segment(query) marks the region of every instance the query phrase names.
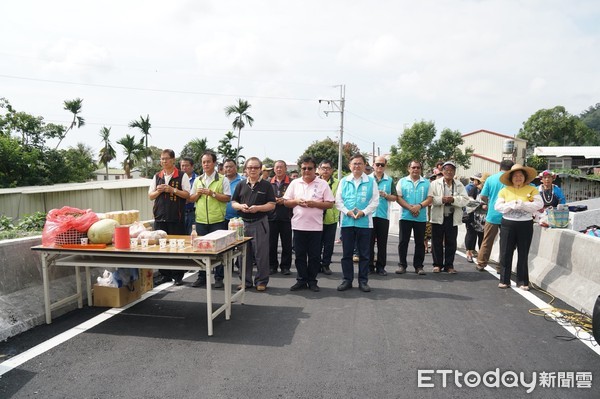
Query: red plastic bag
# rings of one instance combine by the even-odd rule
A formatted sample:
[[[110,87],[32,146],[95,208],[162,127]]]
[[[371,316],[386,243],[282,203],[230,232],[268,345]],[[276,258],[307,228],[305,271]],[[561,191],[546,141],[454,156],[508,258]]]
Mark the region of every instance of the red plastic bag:
[[[99,220],[98,216],[91,209],[85,210],[66,206],[60,209],[53,209],[48,212],[42,234],[42,244],[45,246],[52,246],[55,244],[78,244],[81,237],[85,237],[87,232],[91,225]]]

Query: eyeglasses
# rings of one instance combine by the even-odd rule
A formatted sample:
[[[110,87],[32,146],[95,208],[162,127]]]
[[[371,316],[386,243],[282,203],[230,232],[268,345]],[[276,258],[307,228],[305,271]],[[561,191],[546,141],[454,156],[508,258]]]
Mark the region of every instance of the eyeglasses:
[[[310,171],[314,169],[313,167],[302,167],[301,169],[304,171]]]
[[[329,167],[321,166],[320,169],[325,170],[330,170],[333,168]]]
[[[261,168],[258,166],[247,166],[246,169],[251,170],[257,170]]]
[[[421,169],[421,166],[411,166],[410,169]]]
[[[384,163],[375,163],[375,166],[380,167],[384,167],[387,165]]]

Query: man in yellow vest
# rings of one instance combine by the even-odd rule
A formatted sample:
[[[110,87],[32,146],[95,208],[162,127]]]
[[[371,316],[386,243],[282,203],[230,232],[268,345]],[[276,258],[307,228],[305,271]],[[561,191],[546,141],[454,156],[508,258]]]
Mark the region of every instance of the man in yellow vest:
[[[196,231],[200,237],[217,230],[227,230],[228,226],[225,220],[226,206],[231,197],[230,184],[228,179],[218,173],[215,169],[217,158],[213,152],[206,151],[201,158],[202,162],[203,174],[195,179],[189,201],[196,203],[195,220]],[[215,270],[215,288],[223,288],[223,283],[224,273],[223,266],[218,266]],[[206,285],[206,274],[199,271],[197,280],[191,285],[194,287],[200,287]]]

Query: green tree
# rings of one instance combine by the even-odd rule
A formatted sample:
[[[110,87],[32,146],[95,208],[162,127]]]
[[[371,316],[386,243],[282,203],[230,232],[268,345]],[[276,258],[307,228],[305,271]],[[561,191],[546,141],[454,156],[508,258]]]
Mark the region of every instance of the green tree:
[[[236,157],[235,158],[239,164],[240,144],[241,131],[247,124],[251,127],[253,124],[254,120],[247,112],[251,106],[246,100],[238,99],[238,103],[225,108],[225,113],[227,117],[234,115],[235,117],[232,123],[233,128],[238,130],[237,143]]]
[[[94,154],[91,147],[83,143],[78,143],[76,147],[71,147],[64,151],[64,156],[65,162],[64,167],[66,179],[67,182],[85,182],[90,180],[94,177],[93,172],[97,169],[97,165],[94,160]]]
[[[223,160],[227,159],[231,159],[236,160],[236,149],[232,145],[233,140],[237,138],[232,131],[228,131],[225,135],[225,137],[219,141],[219,145],[217,149],[217,153],[221,155]],[[240,151],[244,148],[240,147]]]
[[[149,146],[148,148],[149,156],[150,160],[148,164],[148,169],[144,166],[141,171],[142,176],[149,178],[153,176],[162,170],[162,166],[161,165],[160,160],[162,149],[155,146]]]
[[[303,153],[298,159],[297,163],[300,164],[300,160],[304,157],[309,156],[316,160],[317,164],[324,160],[330,160],[335,168],[338,164],[339,142],[327,137],[326,139],[313,142]],[[343,148],[342,159],[342,174],[349,172],[349,160],[352,155],[356,153],[361,153],[357,145],[347,141],[342,147]]]
[[[458,147],[464,143],[464,142],[459,131],[453,131],[447,128],[442,130],[439,138],[431,144],[428,150],[428,156],[430,159],[443,160],[452,160],[459,165],[468,168],[471,163],[470,159],[474,151],[472,147],[466,148],[464,152]],[[427,165],[432,167],[435,165]]]
[[[185,144],[181,152],[180,156],[181,158],[185,157],[193,159],[195,165],[200,165],[201,161],[201,157],[203,153],[209,150],[212,151],[213,149],[208,146],[208,142],[207,138],[198,139],[197,138],[192,140]]]
[[[65,100],[63,104],[64,106],[63,108],[73,114],[73,118],[71,123],[69,127],[65,130],[58,136],[59,140],[55,148],[57,150],[66,135],[70,131],[75,127],[80,128],[85,125],[85,119],[78,115],[81,113],[83,99],[77,98],[74,100]]]
[[[390,168],[398,171],[404,174],[408,164],[412,160],[420,160],[423,164],[425,170],[432,168],[437,160],[443,159],[447,160],[451,159],[459,165],[465,167],[470,167],[470,158],[473,152],[471,147],[467,148],[464,152],[458,147],[464,143],[460,133],[446,128],[441,133],[439,139],[435,140],[437,133],[434,121],[421,121],[414,124],[409,128],[404,131],[402,135],[398,138],[398,146],[392,146],[390,160],[389,164]]]
[[[140,119],[131,121],[128,125],[129,128],[135,128],[139,129],[144,136],[145,140],[145,149],[143,157],[145,158],[145,162],[146,170],[148,169],[148,157],[150,154],[148,151],[148,136],[150,136],[150,132],[151,124],[149,120],[149,116],[148,114],[145,120],[140,114]]]
[[[137,141],[135,137],[128,134],[116,142],[123,147],[123,151],[126,158],[123,161],[123,166],[127,179],[131,178],[131,171],[139,161],[143,158],[145,153],[144,138],[139,141]]]
[[[31,170],[33,165],[37,164],[36,160],[39,156],[39,153],[31,155],[31,151],[27,151],[16,138],[10,136],[0,135],[0,158],[3,162],[0,162],[0,188],[8,188],[26,185],[31,176]]]
[[[563,106],[557,106],[551,109],[541,109],[536,112],[524,123],[517,136],[519,138],[527,140],[527,145],[528,153],[532,153],[535,147],[544,146],[574,146],[597,145],[597,136],[581,119],[568,113]]]
[[[104,164],[106,171],[106,178],[108,181],[108,164],[116,158],[116,152],[112,145],[110,141],[110,135],[111,127],[102,127],[100,131],[100,135],[104,144],[104,145],[99,152],[99,160],[100,164]]]
[[[596,139],[599,140],[600,134],[600,103],[598,103],[593,106],[591,106],[585,111],[581,113],[579,117],[583,122],[588,127],[596,132]]]

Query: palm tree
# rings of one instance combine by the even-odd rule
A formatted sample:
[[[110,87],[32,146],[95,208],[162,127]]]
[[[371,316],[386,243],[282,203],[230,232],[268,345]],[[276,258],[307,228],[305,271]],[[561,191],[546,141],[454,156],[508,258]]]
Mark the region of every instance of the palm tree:
[[[238,99],[238,104],[226,107],[225,112],[226,116],[235,115],[235,119],[232,123],[233,128],[238,130],[236,157],[236,162],[238,161],[240,148],[240,144],[241,130],[245,127],[246,123],[251,127],[254,121],[254,120],[247,112],[251,106],[246,100]]]
[[[148,136],[150,136],[150,132],[151,124],[149,120],[149,116],[148,114],[145,120],[141,115],[139,120],[135,120],[130,122],[128,126],[130,128],[137,128],[141,131],[145,138],[145,151],[144,156],[146,164],[146,170],[148,170]]]
[[[138,143],[135,137],[128,134],[116,142],[123,147],[125,156],[126,156],[123,162],[123,165],[127,179],[131,178],[131,169],[135,166],[136,162],[140,160],[143,156],[145,150],[144,143],[144,137]]]
[[[69,127],[61,135],[58,143],[55,149],[57,149],[67,133],[75,127],[79,128],[85,125],[85,119],[78,115],[81,111],[83,99],[77,98],[74,100],[65,100],[63,104],[65,109],[73,114],[73,119]]]
[[[108,181],[108,163],[116,158],[116,154],[115,150],[112,145],[109,138],[111,128],[103,127],[100,132],[100,135],[104,143],[104,147],[99,151],[99,162],[105,165],[106,169],[106,178]]]
[[[202,154],[207,151],[212,151],[212,148],[208,148],[208,141],[206,137],[201,139],[197,138],[193,139],[184,145],[180,155],[183,159],[183,157],[187,157],[193,159],[195,164],[200,164]]]

